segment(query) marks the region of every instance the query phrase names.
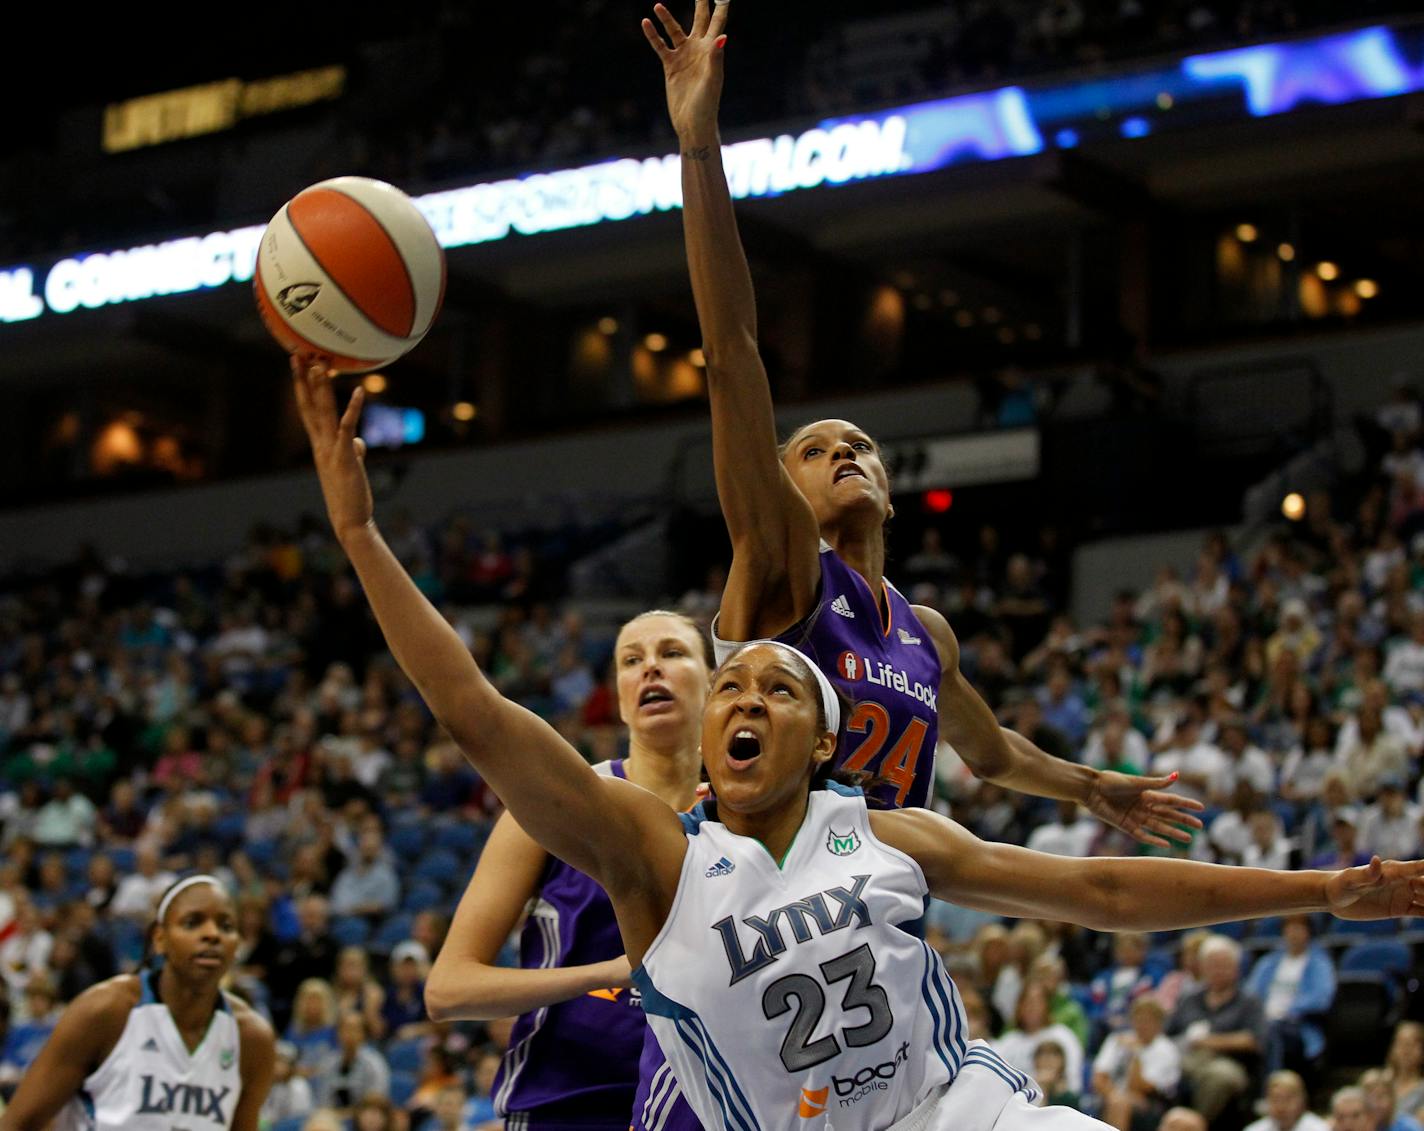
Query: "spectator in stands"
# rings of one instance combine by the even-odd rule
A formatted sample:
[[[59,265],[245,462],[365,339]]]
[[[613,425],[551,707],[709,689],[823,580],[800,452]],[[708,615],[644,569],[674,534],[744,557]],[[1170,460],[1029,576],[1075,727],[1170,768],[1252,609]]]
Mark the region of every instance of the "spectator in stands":
[[[1034,1050],[1032,1075],[1043,1093],[1045,1105],[1077,1107],[1080,1100],[1080,1087],[1068,1077],[1067,1052],[1061,1043],[1053,1040],[1044,1040]]]
[[[10,1025],[0,1046],[0,1087],[8,1089],[17,1083],[49,1037],[57,1023],[61,1010],[55,987],[45,974],[38,974],[29,980],[23,995],[24,1009],[17,1015],[21,1018]]]
[[[21,1016],[25,1016],[25,993],[31,979],[45,976],[53,946],[53,936],[43,925],[39,914],[29,893],[22,889],[14,894],[14,917],[0,944],[0,973],[13,1010]]]
[[[1157,775],[1179,773],[1178,787],[1183,793],[1201,800],[1206,800],[1217,795],[1227,770],[1226,757],[1218,747],[1203,737],[1200,707],[1190,702],[1174,724],[1158,740],[1159,744],[1150,771]]]
[[[362,947],[348,946],[339,951],[333,985],[338,1015],[350,1012],[360,1013],[365,1021],[369,1038],[379,1041],[385,1035],[384,1006],[385,993],[381,986],[371,975],[367,952]]]
[[[1217,855],[1217,861],[1224,863],[1241,863],[1248,846],[1252,843],[1251,826],[1252,818],[1261,811],[1263,795],[1256,790],[1249,780],[1238,780],[1234,787],[1230,806],[1211,821],[1208,830],[1208,838]]]
[[[1026,1073],[1033,1073],[1035,1051],[1043,1042],[1054,1041],[1063,1049],[1066,1063],[1065,1078],[1069,1082],[1082,1080],[1084,1050],[1076,1035],[1067,1026],[1051,1022],[1049,1011],[1049,995],[1042,985],[1030,982],[1019,996],[1015,1017],[1015,1027],[1001,1035],[993,1045],[1010,1065]]]
[[[1002,1017],[1015,1016],[1020,995],[1028,979],[1032,964],[1046,951],[1047,937],[1039,925],[1030,921],[1020,921],[1011,928],[1008,935],[1008,960],[1001,968],[993,986],[991,997],[994,1005]]]
[[[1328,1122],[1308,1110],[1308,1098],[1304,1080],[1295,1072],[1283,1070],[1272,1073],[1268,1079],[1265,1094],[1266,1115],[1247,1125],[1246,1131],[1330,1131]]]
[[[391,953],[389,967],[390,982],[385,993],[382,1014],[385,1031],[394,1039],[403,1040],[429,1033],[432,1029],[424,1003],[424,985],[431,961],[424,946],[413,940],[406,940],[396,946]]]
[[[1202,1114],[1190,1108],[1178,1106],[1169,1109],[1163,1116],[1156,1131],[1208,1131],[1208,1123]]]
[[[1248,823],[1250,839],[1243,852],[1240,861],[1244,866],[1266,868],[1276,870],[1286,870],[1292,866],[1293,842],[1286,834],[1279,818],[1274,812],[1262,809],[1251,814]]]
[[[1398,697],[1408,692],[1424,692],[1424,610],[1416,610],[1409,616],[1409,637],[1389,646],[1383,672],[1383,680]]]
[[[322,1108],[314,1111],[302,1125],[302,1131],[348,1131],[347,1127],[340,1114],[330,1109]]]
[[[405,1107],[414,1115],[433,1112],[439,1095],[446,1088],[460,1085],[459,1064],[454,1050],[439,1043],[430,1043],[425,1049],[417,1084]]]
[[[1337,1090],[1333,1095],[1331,1101],[1331,1123],[1332,1131],[1384,1131],[1377,1127],[1369,1112],[1364,1092],[1357,1086],[1349,1086]]]
[[[1219,745],[1227,760],[1228,780],[1223,782],[1223,792],[1232,792],[1240,782],[1247,782],[1258,796],[1263,797],[1274,796],[1276,784],[1276,768],[1268,754],[1249,740],[1246,721],[1238,716],[1224,721],[1219,730]]]
[[[1056,655],[1049,660],[1047,681],[1036,695],[1045,723],[1064,735],[1076,750],[1080,747],[1087,733],[1090,716],[1081,696],[1074,687],[1070,662],[1065,655]]]
[[[65,849],[92,844],[97,810],[89,799],[75,790],[73,780],[63,775],[54,781],[53,794],[38,812],[31,835],[36,844],[46,848]]]
[[[304,1076],[313,1077],[318,1074],[328,1056],[337,1046],[336,1021],[337,1017],[335,997],[329,982],[319,978],[308,978],[298,988],[292,1006],[292,1019],[284,1038],[293,1045],[297,1052],[297,1066]]]
[[[1086,1014],[1079,1002],[1065,988],[1067,981],[1067,970],[1063,960],[1057,953],[1043,953],[1034,961],[1029,970],[1030,979],[1039,983],[1049,995],[1049,1010],[1051,1021],[1055,1024],[1063,1024],[1072,1031],[1086,1049],[1090,1038],[1090,1028]]]
[[[1397,1025],[1386,1060],[1386,1065],[1395,1094],[1395,1107],[1397,1111],[1419,1118],[1424,1111],[1424,1025],[1416,1021],[1402,1021]]]
[[[1030,834],[1027,845],[1031,849],[1062,856],[1085,857],[1092,855],[1092,848],[1100,830],[1099,824],[1082,811],[1075,801],[1059,801],[1056,805],[1056,822],[1041,825]]]
[[[496,1117],[492,1096],[494,1085],[502,1059],[499,1052],[487,1046],[476,1057],[473,1078],[473,1091],[463,1113],[467,1122],[472,1128],[482,1128]]]
[[[138,849],[135,858],[137,871],[126,876],[119,882],[110,907],[112,913],[146,925],[153,915],[158,898],[176,879],[174,874],[161,868],[159,851],[150,845]]]
[[[1261,1002],[1267,1024],[1267,1036],[1263,1067],[1271,1074],[1286,1068],[1304,1070],[1322,1055],[1326,1044],[1322,1023],[1335,997],[1336,982],[1333,963],[1323,950],[1311,944],[1312,927],[1309,915],[1289,915],[1282,920],[1283,948],[1263,955],[1256,963],[1246,981],[1246,991]]]
[[[337,1026],[337,1046],[326,1054],[315,1076],[314,1083],[319,1103],[347,1116],[363,1098],[372,1095],[389,1096],[390,1072],[384,1057],[368,1043],[368,1034],[361,1013],[349,1012],[340,1016]]]
[[[416,1131],[472,1131],[477,1125],[466,1117],[467,1098],[464,1088],[458,1083],[453,1083],[442,1088],[435,1097],[430,1115],[421,1122],[414,1124]]]
[[[285,1120],[297,1119],[307,1115],[314,1106],[311,1084],[297,1072],[298,1050],[292,1042],[283,1040],[276,1043],[273,1081],[267,1098],[260,1111],[260,1122],[265,1128]]]
[[[1319,797],[1326,777],[1334,763],[1333,747],[1334,739],[1332,727],[1328,718],[1315,714],[1305,725],[1302,740],[1288,751],[1281,768],[1278,791],[1282,799],[1299,805],[1311,803]]]
[[[1266,1044],[1266,1025],[1260,1001],[1240,987],[1241,947],[1231,939],[1216,934],[1202,944],[1200,959],[1204,987],[1180,1000],[1168,1021],[1167,1034],[1180,1040],[1184,1049],[1183,1070],[1195,1109],[1210,1122],[1246,1095]]]
[[[1133,1002],[1129,1011],[1130,1027],[1112,1032],[1106,1038],[1092,1064],[1092,1086],[1102,1103],[1102,1120],[1120,1131],[1155,1126],[1175,1093],[1181,1078],[1181,1052],[1163,1032],[1167,1012],[1154,996],[1142,996]]]
[[[1409,859],[1415,856],[1420,845],[1419,826],[1422,808],[1407,801],[1404,780],[1401,776],[1392,774],[1382,778],[1379,783],[1379,791],[1375,802],[1362,812],[1358,846],[1363,853],[1380,855],[1382,859]]]
[[[1360,1078],[1358,1085],[1364,1094],[1367,1109],[1376,1131],[1420,1131],[1421,1125],[1412,1114],[1398,1111],[1393,1087],[1387,1071],[1377,1068],[1366,1071]]]
[[[292,938],[283,940],[274,957],[268,983],[272,998],[272,1009],[275,1022],[284,1022],[289,1015],[297,987],[309,978],[329,981],[335,970],[336,947],[329,934],[329,904],[323,896],[313,894],[302,899],[297,906],[297,934]]]
[[[1112,944],[1112,963],[1093,978],[1090,987],[1089,1017],[1102,1033],[1126,1029],[1128,1022],[1130,1005],[1137,998],[1152,991],[1156,980],[1146,966],[1148,947],[1147,936],[1140,932],[1126,931],[1114,934]]]
[[[371,1094],[364,1097],[355,1107],[351,1122],[352,1131],[402,1131],[406,1126],[405,1118],[388,1097],[380,1094]]]
[[[1082,762],[1097,769],[1108,769],[1137,774],[1146,773],[1151,756],[1146,738],[1131,725],[1131,711],[1124,701],[1114,700],[1105,705],[1102,723],[1090,731],[1082,753]]]
[[[1311,863],[1311,868],[1328,869],[1358,866],[1369,862],[1369,855],[1358,848],[1359,810],[1353,806],[1342,806],[1331,815],[1331,834],[1333,847],[1315,857]]]
[[[1374,796],[1384,778],[1393,776],[1406,777],[1409,769],[1409,756],[1405,744],[1400,738],[1384,729],[1381,710],[1366,702],[1357,713],[1358,738],[1339,755],[1337,766],[1343,771],[1352,790],[1357,797]]]

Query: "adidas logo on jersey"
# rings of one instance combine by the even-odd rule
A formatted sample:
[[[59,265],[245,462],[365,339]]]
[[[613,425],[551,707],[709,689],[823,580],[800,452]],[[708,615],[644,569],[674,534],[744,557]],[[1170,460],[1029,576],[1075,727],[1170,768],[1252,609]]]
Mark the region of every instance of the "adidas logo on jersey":
[[[898,635],[900,642],[907,645],[922,645],[922,639],[912,635],[905,628],[898,628]]]
[[[831,609],[839,615],[848,619],[855,619],[855,613],[851,610],[846,596],[843,594],[835,598],[831,605]]]
[[[141,1047],[141,1051],[148,1052],[160,1052],[159,1046],[154,1038],[149,1038]]]
[[[729,875],[735,870],[735,864],[727,859],[726,857],[722,857],[719,861],[707,870],[704,874],[706,878],[712,878]]]

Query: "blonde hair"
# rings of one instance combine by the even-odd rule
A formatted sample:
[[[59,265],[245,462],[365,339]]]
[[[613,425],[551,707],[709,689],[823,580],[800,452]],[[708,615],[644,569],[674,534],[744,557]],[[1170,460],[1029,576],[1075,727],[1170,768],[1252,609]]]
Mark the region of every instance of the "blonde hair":
[[[335,1024],[337,1007],[334,989],[328,980],[320,978],[308,978],[299,985],[293,1000],[293,1027],[299,1032],[306,1032],[305,1023],[302,1018],[301,1004],[304,998],[314,996],[321,1000],[323,1007],[323,1016],[319,1027],[330,1027]]]

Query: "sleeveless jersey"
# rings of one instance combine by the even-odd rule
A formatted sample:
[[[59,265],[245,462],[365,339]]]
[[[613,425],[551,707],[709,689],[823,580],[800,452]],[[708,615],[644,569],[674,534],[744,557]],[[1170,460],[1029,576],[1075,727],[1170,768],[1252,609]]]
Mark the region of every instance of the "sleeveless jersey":
[[[937,699],[942,667],[935,644],[904,596],[887,581],[883,585],[889,623],[882,619],[879,600],[866,581],[823,542],[820,553],[821,580],[817,605],[807,617],[775,638],[805,652],[853,705],[843,719],[836,755],[836,768],[870,773],[886,780],[869,793],[883,808],[926,807],[932,786],[938,731]],[[714,620],[712,640],[719,664],[739,645],[718,639]]]
[[[84,1081],[81,1090],[61,1112],[56,1124],[59,1131],[212,1131],[230,1128],[241,1092],[239,1032],[236,1019],[222,994],[209,1027],[197,1051],[189,1052],[168,1009],[156,996],[152,971],[141,971],[142,997],[130,1012],[121,1036],[101,1065]]]
[[[519,1016],[493,1088],[494,1107],[510,1128],[605,1127],[627,1130],[634,1096],[645,1025],[639,995],[630,989],[601,990]],[[605,890],[586,875],[550,855],[536,900],[521,933],[520,966],[528,970],[590,964],[616,958],[626,952]],[[597,766],[599,772],[621,778],[626,777],[621,759]]]
[[[862,792],[833,785],[811,794],[805,819],[780,869],[759,841],[734,835],[700,808],[683,818],[689,844],[672,910],[634,975],[650,1025],[703,1126],[728,1131],[806,1131],[832,1124],[836,1131],[882,1131],[976,1064],[1032,1098],[1034,1085],[980,1042],[969,1042],[960,995],[933,949],[898,926],[920,915],[928,888],[917,862],[874,838]]]

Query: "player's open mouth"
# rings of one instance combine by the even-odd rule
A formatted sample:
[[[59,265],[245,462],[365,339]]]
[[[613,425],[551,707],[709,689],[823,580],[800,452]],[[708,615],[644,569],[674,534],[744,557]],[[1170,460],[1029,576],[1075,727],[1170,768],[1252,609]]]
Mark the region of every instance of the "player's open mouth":
[[[833,482],[837,483],[851,476],[866,477],[864,472],[855,464],[846,464],[837,470],[834,476]]]
[[[650,712],[658,710],[662,705],[672,705],[675,701],[673,695],[665,686],[658,684],[648,686],[639,695],[638,706],[640,710],[647,708]]]
[[[728,747],[728,765],[735,770],[743,769],[752,764],[762,753],[761,739],[749,729],[741,729],[734,734]]]

